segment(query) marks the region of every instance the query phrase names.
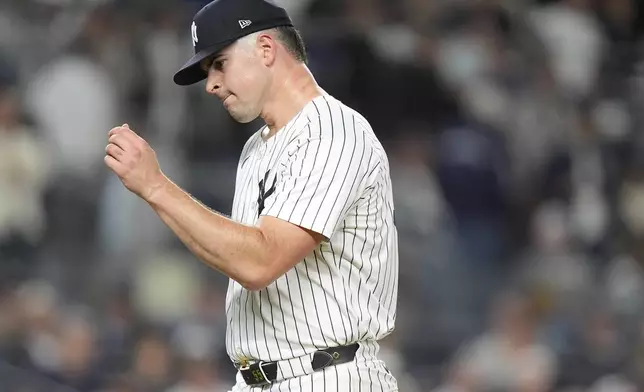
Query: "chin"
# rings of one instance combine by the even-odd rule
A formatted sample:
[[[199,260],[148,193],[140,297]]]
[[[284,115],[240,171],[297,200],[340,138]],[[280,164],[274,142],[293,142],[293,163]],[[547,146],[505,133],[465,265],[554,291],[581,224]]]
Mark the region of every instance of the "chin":
[[[244,124],[250,123],[256,119],[257,119],[257,116],[253,117],[240,117],[232,116],[235,121],[239,123]]]
[[[257,114],[243,113],[232,111],[229,110],[229,113],[231,116],[236,122],[244,124],[249,123],[253,121],[259,117],[259,115]]]

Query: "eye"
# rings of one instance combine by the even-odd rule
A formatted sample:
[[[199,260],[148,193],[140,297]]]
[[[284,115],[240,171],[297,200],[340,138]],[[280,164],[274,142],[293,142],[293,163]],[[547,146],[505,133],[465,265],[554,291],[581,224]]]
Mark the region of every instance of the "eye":
[[[224,67],[225,60],[215,60],[211,65],[212,68],[218,71],[222,71]]]
[[[220,59],[214,60],[210,59],[203,62],[201,66],[202,70],[206,73],[207,73],[212,69],[219,71],[222,71],[224,67],[225,60],[224,59]]]

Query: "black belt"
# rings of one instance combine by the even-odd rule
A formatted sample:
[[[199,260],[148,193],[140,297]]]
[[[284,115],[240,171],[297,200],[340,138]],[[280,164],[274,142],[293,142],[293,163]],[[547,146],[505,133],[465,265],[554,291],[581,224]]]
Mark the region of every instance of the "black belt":
[[[352,361],[359,346],[358,342],[350,345],[336,347],[319,350],[314,353],[311,363],[314,372],[329,367]],[[248,386],[259,386],[271,384],[277,379],[278,362],[265,362],[261,361],[252,364],[240,367],[239,369],[242,376]]]

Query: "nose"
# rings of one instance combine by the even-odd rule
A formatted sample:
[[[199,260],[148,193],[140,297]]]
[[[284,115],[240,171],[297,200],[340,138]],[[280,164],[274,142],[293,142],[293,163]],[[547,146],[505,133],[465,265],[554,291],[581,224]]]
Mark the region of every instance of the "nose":
[[[216,94],[220,92],[222,86],[221,79],[219,72],[213,70],[209,70],[207,77],[206,84],[206,92],[210,94]]]

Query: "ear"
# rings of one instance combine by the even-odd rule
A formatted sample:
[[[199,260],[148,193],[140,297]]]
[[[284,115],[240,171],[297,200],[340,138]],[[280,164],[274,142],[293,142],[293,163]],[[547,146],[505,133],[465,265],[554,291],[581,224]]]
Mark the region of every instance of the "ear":
[[[257,47],[262,61],[265,66],[271,66],[274,64],[276,57],[278,48],[278,44],[276,40],[270,35],[266,33],[263,33],[258,36],[257,41]]]

